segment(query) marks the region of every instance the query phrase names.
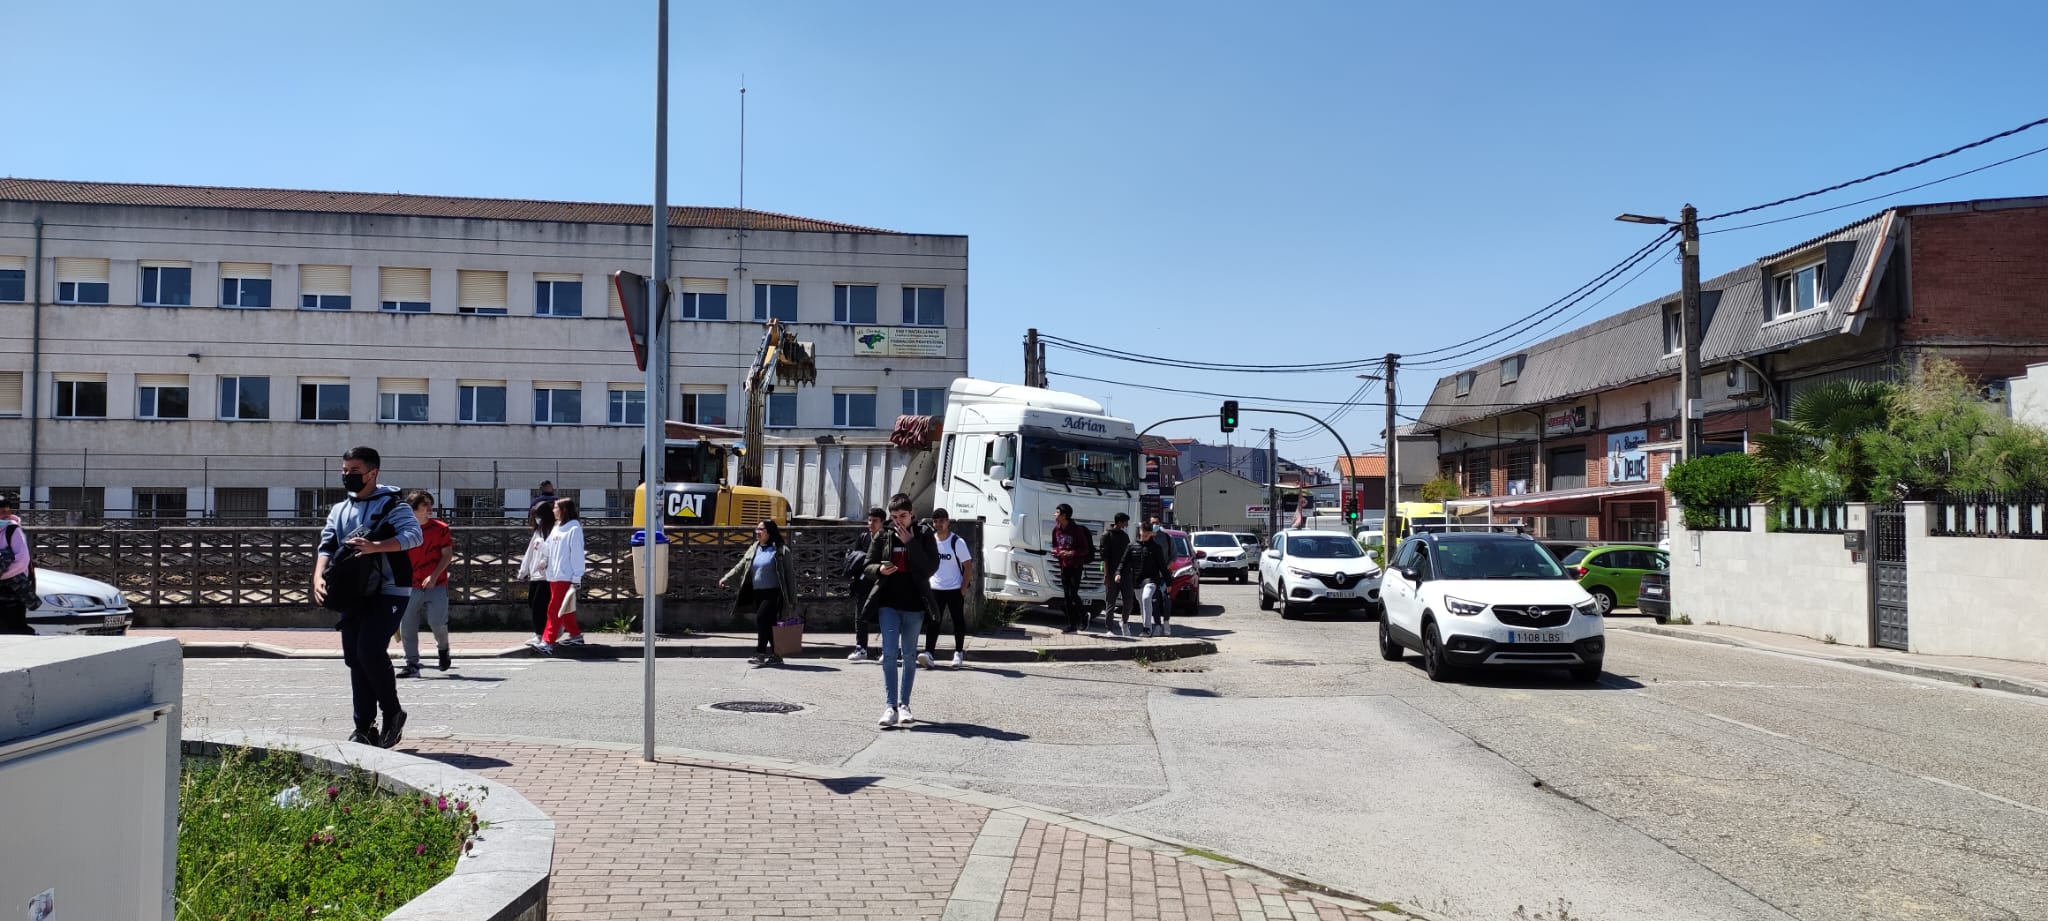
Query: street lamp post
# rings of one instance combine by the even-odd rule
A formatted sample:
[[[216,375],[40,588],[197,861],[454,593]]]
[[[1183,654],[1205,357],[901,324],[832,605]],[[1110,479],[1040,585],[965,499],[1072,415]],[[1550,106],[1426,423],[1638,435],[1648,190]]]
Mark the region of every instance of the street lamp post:
[[[1700,376],[1700,342],[1702,335],[1700,319],[1699,239],[1697,209],[1688,203],[1682,208],[1681,217],[1676,223],[1681,230],[1681,268],[1682,272],[1680,333],[1682,346],[1681,377],[1682,402],[1680,416],[1680,462],[1687,461],[1699,453],[1700,426],[1703,419]],[[1668,226],[1675,223],[1667,218],[1625,213],[1616,217],[1617,221]]]

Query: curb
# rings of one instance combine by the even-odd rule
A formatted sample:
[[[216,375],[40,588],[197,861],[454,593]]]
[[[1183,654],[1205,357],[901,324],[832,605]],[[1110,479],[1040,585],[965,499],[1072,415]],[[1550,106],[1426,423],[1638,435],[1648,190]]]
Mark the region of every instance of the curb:
[[[1055,646],[977,650],[970,664],[1091,662],[1144,659],[1178,659],[1217,653],[1215,642],[1197,638],[1168,639],[1115,645]],[[336,660],[343,658],[339,649],[304,650],[251,642],[211,642],[181,643],[184,658],[246,658]],[[656,658],[748,658],[755,653],[750,647],[722,642],[718,644],[674,644],[657,646]],[[593,643],[572,651],[557,646],[556,658],[587,660],[644,659],[643,645]],[[532,649],[523,645],[495,650],[458,652],[453,659],[544,658]],[[849,644],[810,644],[793,659],[816,660],[844,659],[853,647]]]
[[[1441,917],[1405,907],[1390,911],[1384,907],[1396,903],[1369,900],[1320,883],[1269,870],[1199,846],[1152,833],[1139,831],[1004,796],[956,788],[875,771],[841,769],[779,758],[741,755],[656,745],[655,755],[685,761],[748,768],[814,780],[841,780],[855,778],[881,778],[871,786],[969,804],[990,810],[992,815],[1007,815],[1062,827],[1199,866],[1254,885],[1299,892],[1304,898],[1363,913],[1378,921],[1444,921]],[[640,744],[527,736],[503,736],[453,733],[436,737],[459,743],[466,740],[642,753]]]
[[[2048,698],[2048,685],[2041,684],[1984,671],[1844,655],[1834,655],[1749,641],[1737,638],[1693,633],[1680,629],[1646,625],[1621,627],[1617,629],[1665,637],[1785,654],[1818,661],[1825,661],[1984,689],[1989,689],[2031,697]]]

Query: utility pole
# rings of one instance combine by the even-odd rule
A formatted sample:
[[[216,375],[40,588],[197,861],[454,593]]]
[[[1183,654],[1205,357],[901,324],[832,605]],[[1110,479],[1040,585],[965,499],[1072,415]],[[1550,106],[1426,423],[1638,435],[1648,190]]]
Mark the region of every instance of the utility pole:
[[[1038,339],[1038,331],[1034,328],[1028,328],[1024,342],[1024,382],[1026,386],[1039,387],[1039,375],[1040,345]]]
[[[1390,352],[1385,357],[1384,377],[1385,397],[1385,423],[1384,452],[1385,456],[1384,503],[1382,518],[1382,552],[1390,554],[1393,550],[1391,539],[1399,496],[1398,469],[1398,441],[1396,425],[1396,373],[1400,356]]]
[[[1697,456],[1700,445],[1701,408],[1700,353],[1702,334],[1700,318],[1699,238],[1697,209],[1688,203],[1681,211],[1682,325],[1683,354],[1681,366],[1681,385],[1683,393],[1681,412],[1681,462]]]
[[[1276,429],[1268,428],[1267,460],[1268,498],[1268,537],[1277,532],[1279,519],[1277,469],[1277,444]]]

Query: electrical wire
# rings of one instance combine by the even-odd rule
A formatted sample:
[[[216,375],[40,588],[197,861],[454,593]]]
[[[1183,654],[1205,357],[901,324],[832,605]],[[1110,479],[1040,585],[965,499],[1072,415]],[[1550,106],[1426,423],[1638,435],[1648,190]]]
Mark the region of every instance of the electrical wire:
[[[1360,370],[1382,363],[1380,358],[1301,364],[1268,364],[1256,365],[1197,361],[1149,355],[1085,343],[1040,333],[1039,340],[1047,345],[1067,351],[1099,357],[1174,368],[1235,373],[1306,373],[1352,371]]]
[[[1834,185],[1770,202],[1721,213],[1699,219],[1700,224],[1724,218],[1767,209],[1828,193],[1914,168],[2048,124],[2047,116],[1957,147],[1898,166]]]
[[[2048,151],[2048,147],[2041,147],[2018,155],[1916,185],[1886,193],[1826,208],[1819,209],[1785,217],[1734,226],[1702,231],[1702,236],[1748,229],[1782,223],[1871,203],[1922,189],[2040,154]]]
[[[1174,394],[1277,403],[1329,406],[1343,406],[1348,404],[1338,401],[1248,395],[1174,388],[1108,379],[1057,371],[1047,371],[1049,376],[1066,378],[1091,382]],[[1522,407],[1522,403],[1462,403],[1458,405],[1485,408],[1505,408]],[[1397,407],[1426,408],[1433,404],[1425,403],[1397,403]],[[1384,402],[1371,402],[1363,405],[1378,407],[1384,406]]]

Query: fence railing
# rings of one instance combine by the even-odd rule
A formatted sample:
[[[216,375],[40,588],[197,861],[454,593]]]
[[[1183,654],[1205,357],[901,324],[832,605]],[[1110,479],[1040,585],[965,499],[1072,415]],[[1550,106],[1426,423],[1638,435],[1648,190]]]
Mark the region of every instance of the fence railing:
[[[1746,504],[1719,507],[1715,509],[1713,522],[1694,530],[1719,531],[1731,531],[1746,532],[1751,530],[1751,507]]]
[[[2048,492],[2011,493],[1987,492],[1971,494],[1941,496],[1928,503],[1931,533],[1936,536],[2033,539],[2048,539]]]
[[[1845,505],[1835,504],[1812,506],[1778,504],[1770,506],[1769,531],[1785,533],[1840,533],[1847,529],[1847,510]]]

